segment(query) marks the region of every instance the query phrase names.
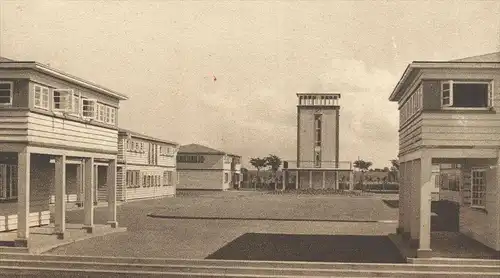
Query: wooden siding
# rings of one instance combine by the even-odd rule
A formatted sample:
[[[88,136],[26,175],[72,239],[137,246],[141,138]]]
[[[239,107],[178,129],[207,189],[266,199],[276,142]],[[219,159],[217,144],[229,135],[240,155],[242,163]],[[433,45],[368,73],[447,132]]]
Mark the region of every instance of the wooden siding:
[[[125,160],[126,150],[126,144],[125,146],[126,139],[122,137],[119,137],[118,140],[118,149],[117,160],[119,161],[123,161]]]
[[[32,142],[40,144],[56,145],[77,150],[86,149],[111,153],[117,151],[117,130],[105,128],[64,119],[26,111],[6,111],[0,111],[0,141],[15,142]]]
[[[127,141],[126,137],[120,136],[120,140],[118,142],[118,150],[120,155],[120,148],[123,148],[123,161],[130,164],[132,164],[158,166],[175,167],[176,165],[176,155],[160,155],[158,147],[157,156],[158,154],[157,164],[155,165],[149,163],[149,144],[153,143],[158,145],[158,146],[175,148],[175,146],[168,144],[164,144],[150,141],[145,139],[141,139],[132,137],[133,142],[138,142],[144,144],[144,152],[139,152],[127,150]]]
[[[403,127],[399,132],[399,150],[400,154],[403,154],[414,151],[419,148],[422,144],[422,117],[419,115],[413,118],[413,119],[403,126]]]
[[[178,189],[197,189],[224,190],[229,188],[229,183],[224,185],[223,180],[223,170],[178,170],[179,178]]]
[[[126,200],[126,187],[125,183],[126,179],[126,172],[124,167],[117,167],[116,189],[116,198],[118,201],[122,201]]]
[[[160,198],[162,197],[169,196],[173,196],[175,193],[175,186],[161,186],[157,187],[145,187],[131,188],[127,188],[127,200],[140,199]]]
[[[50,224],[50,210],[44,210],[46,211],[32,212],[29,213],[29,226],[32,227],[46,225]],[[0,232],[5,231],[16,230],[17,228],[18,219],[17,214],[5,215],[0,214]]]
[[[425,146],[463,146],[486,147],[496,147],[500,146],[500,118],[497,114],[481,113],[477,114],[465,113],[460,114],[452,113],[424,113],[422,116],[422,141]]]

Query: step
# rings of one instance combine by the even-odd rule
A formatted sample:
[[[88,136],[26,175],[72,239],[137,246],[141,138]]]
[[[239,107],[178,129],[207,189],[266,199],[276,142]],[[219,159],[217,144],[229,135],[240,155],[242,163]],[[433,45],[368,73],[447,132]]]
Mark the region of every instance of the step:
[[[120,270],[133,271],[137,270],[144,271],[172,271],[183,272],[197,270],[204,273],[218,272],[222,271],[226,273],[243,274],[276,274],[276,271],[280,272],[285,272],[290,275],[305,275],[320,276],[339,271],[354,272],[360,272],[373,271],[382,273],[405,272],[442,272],[465,273],[500,273],[500,266],[462,265],[412,264],[367,264],[345,263],[335,263],[319,265],[304,264],[268,263],[257,262],[253,264],[242,264],[238,261],[233,261],[232,264],[220,265],[213,262],[199,261],[192,261],[176,262],[173,260],[167,263],[147,262],[138,263],[136,262],[101,261],[55,260],[50,260],[46,258],[22,260],[2,257],[0,260],[0,266],[17,267],[64,268],[73,269]]]
[[[496,266],[500,266],[500,260],[490,259],[481,259],[459,258],[408,258],[408,262],[414,264],[436,264],[459,265],[481,265]]]
[[[265,271],[258,269],[247,270],[235,268],[236,269],[214,269],[210,267],[160,270],[144,270],[108,269],[102,269],[68,268],[60,266],[49,267],[33,266],[5,266],[1,265],[0,270],[2,274],[7,274],[11,273],[17,275],[35,274],[39,277],[38,273],[50,274],[50,272],[59,277],[63,274],[77,276],[76,273],[81,274],[81,273],[90,274],[94,277],[99,274],[102,277],[112,277],[116,275],[132,275],[135,277],[166,276],[171,277],[181,277],[185,276],[194,277],[221,277],[225,276],[238,277],[330,277],[426,277],[467,277],[471,276],[492,277],[500,277],[500,272],[489,273],[475,272],[434,271],[380,271],[368,269],[364,270],[333,269],[319,273],[314,271],[302,270],[295,270],[291,271],[280,269],[274,269],[270,271]]]

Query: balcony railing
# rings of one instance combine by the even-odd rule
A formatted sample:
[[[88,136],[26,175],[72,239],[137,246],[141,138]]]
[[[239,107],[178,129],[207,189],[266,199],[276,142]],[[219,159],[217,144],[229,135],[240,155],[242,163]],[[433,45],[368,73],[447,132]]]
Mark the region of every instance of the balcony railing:
[[[299,161],[299,163],[296,162],[298,161],[284,161],[283,165],[281,166],[285,166],[282,168],[295,169],[335,169],[348,170],[352,170],[352,162],[348,161],[322,161],[318,163],[319,162],[313,161]]]

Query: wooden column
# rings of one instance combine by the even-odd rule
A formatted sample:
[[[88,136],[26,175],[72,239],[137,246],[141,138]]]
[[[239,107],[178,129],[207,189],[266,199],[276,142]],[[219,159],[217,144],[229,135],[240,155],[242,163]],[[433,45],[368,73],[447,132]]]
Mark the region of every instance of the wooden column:
[[[354,190],[354,172],[352,171],[350,171],[349,176],[349,181],[350,179],[349,186],[349,190]]]
[[[108,219],[107,223],[113,228],[118,227],[117,216],[116,192],[116,187],[117,165],[117,160],[115,159],[109,161],[107,172],[107,190],[108,212]],[[156,190],[156,185],[155,188]]]
[[[93,194],[93,202],[96,206],[98,202],[98,192],[99,186],[98,188],[99,182],[99,169],[98,165],[94,165],[94,172],[93,179],[94,177],[93,187],[94,185]]]
[[[280,190],[284,191],[286,187],[287,179],[287,171],[283,170],[282,173],[282,189]]]
[[[325,189],[325,171],[323,171],[322,174],[322,189]]]
[[[95,180],[94,171],[94,158],[86,158],[84,164],[84,176],[85,182],[84,187],[84,193],[85,197],[84,202],[84,229],[86,229],[88,233],[92,233],[94,228],[94,204],[93,200],[94,196],[94,178]]]
[[[76,166],[76,173],[77,193],[77,206],[81,207],[83,205],[84,193],[84,184],[83,180],[84,174],[84,169],[83,164],[79,164],[77,165]]]
[[[296,174],[295,185],[295,189],[298,190],[299,188],[299,176],[300,178],[299,173],[299,172],[297,169]]]
[[[401,161],[400,163],[399,182],[399,193],[398,191],[399,199],[399,213],[398,222],[397,233],[402,235],[405,231],[405,224],[404,226],[406,215],[406,202],[405,197],[406,185],[404,181],[404,176],[405,162]]]
[[[55,178],[54,176],[56,194],[55,199],[55,231],[57,235],[58,239],[64,239],[65,229],[65,223],[66,201],[66,156],[62,155],[55,158]]]
[[[27,146],[22,151],[18,153],[18,183],[17,181],[18,187],[17,214],[17,238],[15,241],[15,246],[20,247],[28,247],[29,231],[29,224],[30,202],[30,157],[31,155]]]
[[[309,188],[312,188],[312,170],[310,170],[309,173]]]
[[[417,251],[417,257],[431,257],[431,249],[430,245],[431,237],[431,190],[434,185],[431,178],[432,174],[432,159],[431,154],[427,151],[423,151],[422,153],[420,169],[420,183],[418,183],[420,186],[420,199],[419,215],[420,220],[419,233],[419,247]]]

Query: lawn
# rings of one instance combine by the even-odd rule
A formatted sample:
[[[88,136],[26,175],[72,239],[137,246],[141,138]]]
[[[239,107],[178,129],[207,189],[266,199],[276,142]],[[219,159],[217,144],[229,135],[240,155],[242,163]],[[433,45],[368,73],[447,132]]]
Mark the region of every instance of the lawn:
[[[318,238],[326,238],[320,236],[347,235],[384,236],[395,231],[396,223],[374,223],[369,221],[382,220],[397,220],[397,210],[389,208],[383,203],[381,198],[371,197],[313,196],[272,195],[261,192],[205,192],[184,194],[174,198],[169,198],[131,202],[119,206],[118,213],[119,224],[128,228],[127,232],[87,240],[60,247],[50,252],[55,254],[146,257],[204,258],[217,255],[217,250],[227,250],[233,241],[247,234],[279,234],[293,236],[310,236]],[[81,223],[83,219],[83,211],[67,211],[68,221]],[[97,208],[95,218],[96,223],[105,223],[106,208]],[[290,248],[296,248],[306,238],[306,242],[311,242],[309,237],[299,237],[299,241],[290,241]],[[167,216],[176,216],[176,218],[151,218],[147,214],[155,214]],[[299,259],[315,258],[314,254],[304,253]],[[348,258],[344,247],[343,255],[336,259]],[[275,220],[247,220],[252,218],[273,219]],[[295,219],[302,219],[302,221],[291,221]],[[278,246],[285,246],[282,241]],[[321,219],[326,221],[311,221]]]

